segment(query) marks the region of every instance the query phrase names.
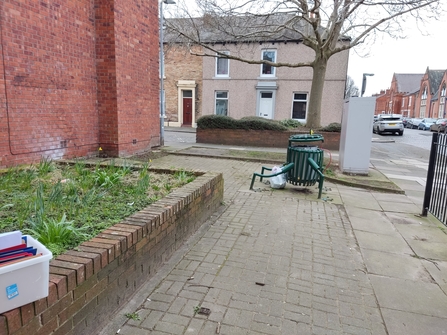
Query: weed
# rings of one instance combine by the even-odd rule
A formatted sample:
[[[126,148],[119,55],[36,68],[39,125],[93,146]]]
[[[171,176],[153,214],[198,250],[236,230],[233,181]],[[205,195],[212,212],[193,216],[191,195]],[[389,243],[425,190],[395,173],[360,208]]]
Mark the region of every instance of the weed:
[[[172,188],[172,185],[169,183],[165,183],[164,185],[164,189],[168,192],[170,192]]]
[[[194,306],[193,310],[194,312],[194,316],[200,311],[201,307],[202,306],[196,305],[198,306]]]
[[[146,174],[138,180],[136,189],[138,194],[144,194],[148,188],[150,183],[150,178],[148,174]],[[140,175],[141,177],[141,174]]]
[[[117,184],[120,180],[121,176],[118,172],[111,172],[103,170],[96,169],[98,170],[95,170],[94,175],[95,185],[103,187],[110,187]]]
[[[73,221],[67,221],[65,212],[60,220],[56,220],[52,218],[40,218],[40,220],[32,221],[30,223],[32,227],[24,231],[30,233],[34,236],[43,244],[50,248],[56,246],[61,249],[65,247],[70,246],[81,238],[90,236],[83,232],[86,230],[74,226]],[[53,250],[57,255],[57,250]]]
[[[194,175],[183,170],[179,171],[177,171],[174,175],[174,176],[179,184],[183,184],[191,182],[195,178]]]
[[[135,312],[131,313],[126,313],[125,316],[129,319],[133,319],[131,320],[137,321],[141,320],[141,318],[139,314],[137,313],[139,312]]]
[[[37,169],[39,176],[43,176],[49,173],[50,172],[54,171],[55,167],[51,159],[46,158],[42,157],[37,167]]]

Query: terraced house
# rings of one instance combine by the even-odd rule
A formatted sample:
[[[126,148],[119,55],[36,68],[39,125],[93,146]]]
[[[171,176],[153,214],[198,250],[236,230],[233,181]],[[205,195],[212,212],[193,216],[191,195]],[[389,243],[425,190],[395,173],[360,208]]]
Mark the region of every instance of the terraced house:
[[[233,59],[228,59],[224,55],[237,55],[241,58],[249,58],[289,64],[314,60],[315,52],[302,43],[302,32],[283,30],[268,38],[252,40],[248,39],[242,41],[225,37],[214,31],[201,32],[219,53],[211,57],[196,56],[204,53],[203,47],[184,44],[177,36],[168,32],[164,45],[166,58],[165,59],[166,124],[172,126],[195,126],[197,118],[204,115],[226,115],[237,119],[248,116],[259,116],[274,120],[294,119],[305,124],[308,112],[308,102],[312,79],[312,67],[276,67],[266,64],[249,64]],[[348,51],[343,51],[330,58],[324,85],[321,122],[323,126],[333,122],[341,122],[345,84],[347,75]]]

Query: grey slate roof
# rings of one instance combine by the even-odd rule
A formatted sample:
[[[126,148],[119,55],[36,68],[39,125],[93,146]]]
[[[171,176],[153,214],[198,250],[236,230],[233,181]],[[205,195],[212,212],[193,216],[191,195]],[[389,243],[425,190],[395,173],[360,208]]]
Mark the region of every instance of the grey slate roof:
[[[394,75],[396,79],[397,83],[398,92],[405,93],[412,93],[416,92],[420,89],[421,81],[424,75],[425,74],[401,74],[395,73]]]
[[[296,15],[281,13],[267,15],[231,16],[216,16],[208,15],[198,18],[184,18],[166,19],[166,34],[165,42],[181,42],[185,39],[174,31],[173,27],[189,35],[192,34],[198,40],[203,43],[265,42],[277,42],[298,41],[302,40],[303,35],[310,36],[314,34],[309,24]],[[342,40],[349,40],[347,37]]]
[[[430,89],[430,94],[433,95],[437,93],[440,87],[441,82],[443,77],[446,70],[431,70],[427,69]]]

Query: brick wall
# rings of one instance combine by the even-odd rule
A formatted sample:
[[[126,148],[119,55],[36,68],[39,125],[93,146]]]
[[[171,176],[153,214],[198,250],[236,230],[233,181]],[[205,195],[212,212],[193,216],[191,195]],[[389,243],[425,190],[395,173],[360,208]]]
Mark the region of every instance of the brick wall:
[[[138,0],[1,0],[0,5],[0,29],[2,33],[0,43],[0,166],[9,166],[37,161],[43,156],[53,159],[95,155],[99,146],[103,146],[106,153],[112,156],[123,156],[137,152],[146,151],[159,143],[158,114],[158,2]]]
[[[299,132],[293,131],[287,131],[281,132],[264,130],[260,131],[252,130],[226,129],[203,129],[197,128],[196,133],[196,143],[202,143],[228,145],[262,147],[266,147],[287,148],[290,136],[299,134]],[[339,151],[340,133],[336,132],[318,132],[324,136],[324,143],[316,142],[302,143],[306,145],[316,145],[324,149]]]
[[[95,334],[108,322],[113,314],[128,301],[140,286],[153,276],[163,263],[169,259],[173,252],[209,218],[221,204],[223,197],[223,181],[222,174],[204,173],[191,183],[179,189],[152,205],[106,230],[91,240],[82,244],[77,250],[68,251],[50,262],[50,277],[48,297],[10,311],[0,315],[0,335],[36,335]]]

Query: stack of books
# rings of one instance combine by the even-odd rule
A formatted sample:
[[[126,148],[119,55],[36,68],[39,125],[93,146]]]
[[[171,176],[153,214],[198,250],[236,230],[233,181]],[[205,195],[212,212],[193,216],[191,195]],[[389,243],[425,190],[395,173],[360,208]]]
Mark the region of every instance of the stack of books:
[[[0,268],[14,263],[22,262],[22,261],[41,256],[43,254],[37,252],[37,248],[33,247],[32,245],[28,245],[27,240],[27,236],[22,235],[21,231],[12,231],[14,232],[0,233]]]

